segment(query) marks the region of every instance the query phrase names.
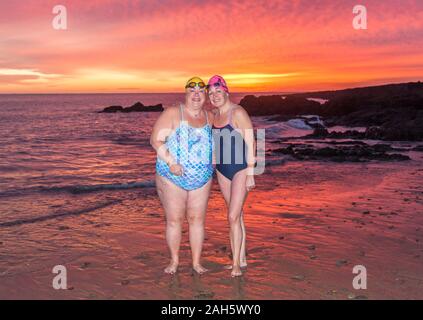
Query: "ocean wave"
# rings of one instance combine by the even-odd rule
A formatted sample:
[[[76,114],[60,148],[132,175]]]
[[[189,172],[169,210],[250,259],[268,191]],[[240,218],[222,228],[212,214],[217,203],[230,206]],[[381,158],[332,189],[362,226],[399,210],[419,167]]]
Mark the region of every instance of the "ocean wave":
[[[286,160],[285,158],[281,157],[280,158],[276,158],[268,159],[265,160],[265,167],[273,166],[277,166],[285,164]]]
[[[313,128],[306,124],[306,122],[302,119],[291,119],[287,121],[287,124],[292,127],[298,129],[308,130],[312,130]]]
[[[59,187],[43,188],[43,191],[67,191],[74,194],[92,192],[102,190],[117,190],[137,188],[151,188],[155,186],[155,181],[142,181],[140,182],[132,182],[126,183],[108,184],[86,185],[69,186]]]
[[[0,198],[3,197],[20,196],[28,194],[43,192],[68,192],[74,194],[78,194],[98,191],[105,190],[118,190],[138,188],[151,188],[155,187],[155,181],[142,181],[140,182],[119,183],[111,184],[105,184],[83,185],[60,186],[46,187],[42,186],[8,190],[0,192]]]
[[[42,216],[28,218],[24,218],[5,222],[0,222],[0,227],[9,227],[26,224],[40,222],[60,217],[73,216],[83,214],[112,205],[122,202],[123,201],[118,199],[95,205],[91,207],[79,209],[79,210],[63,212],[56,212]]]

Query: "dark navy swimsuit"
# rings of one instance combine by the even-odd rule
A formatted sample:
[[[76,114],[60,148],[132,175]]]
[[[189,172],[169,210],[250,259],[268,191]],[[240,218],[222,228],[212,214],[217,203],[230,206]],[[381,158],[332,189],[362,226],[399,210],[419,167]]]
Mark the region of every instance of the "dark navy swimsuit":
[[[239,171],[248,167],[246,158],[247,154],[247,146],[243,137],[234,127],[232,123],[232,111],[233,107],[231,106],[229,113],[229,123],[222,127],[217,127],[213,125],[213,134],[216,157],[216,170],[218,171],[231,181],[235,174]]]

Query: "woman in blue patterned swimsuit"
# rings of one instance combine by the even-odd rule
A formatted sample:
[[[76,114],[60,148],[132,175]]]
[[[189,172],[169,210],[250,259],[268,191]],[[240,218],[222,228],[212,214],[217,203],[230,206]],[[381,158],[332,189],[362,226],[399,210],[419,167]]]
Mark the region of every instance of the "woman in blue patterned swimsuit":
[[[193,269],[200,274],[208,271],[201,265],[200,260],[204,236],[204,222],[213,174],[212,153],[212,131],[211,126],[214,119],[213,114],[203,109],[206,98],[205,84],[198,76],[187,81],[185,103],[175,107],[168,107],[160,116],[153,127],[150,143],[157,152],[156,173],[156,187],[166,215],[166,239],[170,250],[171,260],[164,272],[172,274],[176,272],[179,262],[179,253],[182,231],[182,223],[186,216],[189,223],[189,236],[191,248]]]

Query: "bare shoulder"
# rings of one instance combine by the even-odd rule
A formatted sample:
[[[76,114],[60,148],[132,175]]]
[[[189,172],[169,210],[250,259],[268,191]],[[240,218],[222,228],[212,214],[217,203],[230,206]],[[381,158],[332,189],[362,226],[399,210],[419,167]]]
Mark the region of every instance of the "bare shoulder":
[[[180,118],[180,108],[177,106],[169,106],[164,109],[161,115],[161,118],[165,119],[166,122],[170,122],[174,123],[176,120]]]
[[[246,110],[242,106],[237,104],[233,104],[233,116],[237,118],[243,118],[248,117],[249,119],[249,116]]]
[[[155,124],[155,127],[160,129],[167,128],[174,128],[177,124],[177,119],[179,119],[179,108],[175,106],[169,106],[164,109],[161,113]]]
[[[179,107],[177,106],[171,105],[173,106],[166,107],[162,112],[162,114],[167,116],[171,117],[175,115],[179,114]]]

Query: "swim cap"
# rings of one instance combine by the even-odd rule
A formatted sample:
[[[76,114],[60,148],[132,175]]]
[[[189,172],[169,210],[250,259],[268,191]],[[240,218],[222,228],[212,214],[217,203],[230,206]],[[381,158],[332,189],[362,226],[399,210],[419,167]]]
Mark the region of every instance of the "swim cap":
[[[190,83],[192,88],[196,86],[194,85],[198,85],[200,88],[204,88],[205,86],[205,82],[200,78],[195,76],[195,77],[190,78],[186,83],[185,88],[186,88],[190,87]],[[191,82],[195,84],[192,86]]]
[[[221,87],[225,92],[229,93],[229,91],[227,85],[225,81],[222,77],[218,75],[214,75],[213,78],[212,76],[208,82],[208,88],[212,86],[217,87]]]

